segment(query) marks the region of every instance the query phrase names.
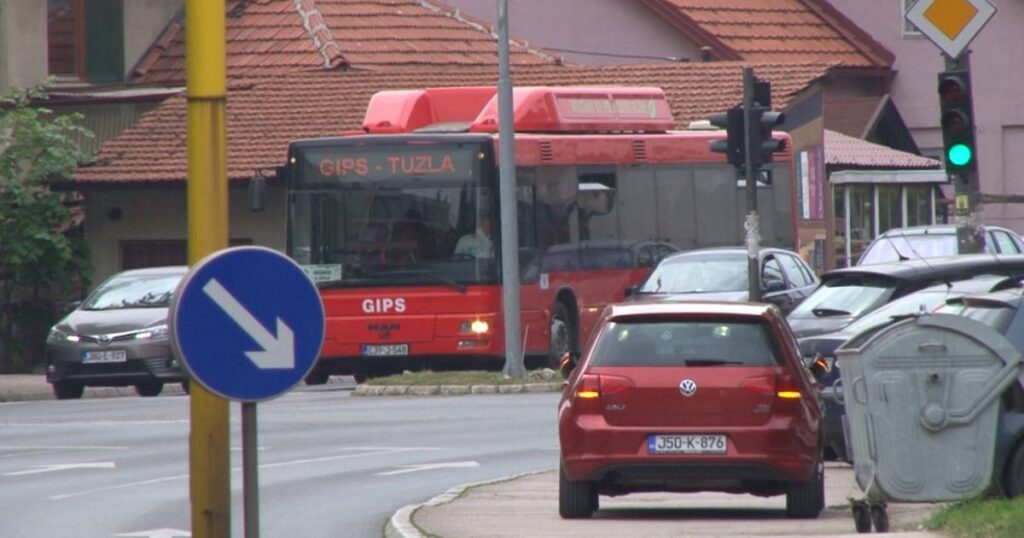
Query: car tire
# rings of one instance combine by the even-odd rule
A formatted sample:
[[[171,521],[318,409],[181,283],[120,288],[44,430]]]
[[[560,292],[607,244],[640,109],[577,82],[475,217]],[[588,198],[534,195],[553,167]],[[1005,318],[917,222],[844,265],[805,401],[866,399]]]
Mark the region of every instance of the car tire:
[[[314,370],[307,375],[304,380],[306,385],[322,385],[327,383],[331,374],[323,371],[318,371]]]
[[[787,517],[797,519],[812,519],[818,517],[824,506],[824,466],[823,459],[819,456],[815,466],[815,471],[810,481],[802,483],[795,483],[790,485],[786,493],[786,509]]]
[[[163,389],[163,383],[156,381],[148,381],[146,382],[135,384],[135,390],[138,395],[142,397],[154,397],[159,395]]]
[[[580,519],[589,518],[598,507],[598,497],[595,483],[584,481],[572,481],[567,478],[563,464],[560,468],[559,483],[559,514],[564,519]]]
[[[548,361],[548,367],[557,370],[559,369],[562,356],[566,353],[574,351],[572,334],[574,329],[568,309],[563,302],[557,301],[552,310],[550,329],[550,337]]]
[[[77,399],[81,398],[84,392],[84,386],[80,383],[67,380],[63,380],[52,383],[52,388],[56,399],[61,400]]]
[[[1005,469],[1003,479],[1006,497],[1012,498],[1024,495],[1024,440],[1018,443],[1009,459]]]

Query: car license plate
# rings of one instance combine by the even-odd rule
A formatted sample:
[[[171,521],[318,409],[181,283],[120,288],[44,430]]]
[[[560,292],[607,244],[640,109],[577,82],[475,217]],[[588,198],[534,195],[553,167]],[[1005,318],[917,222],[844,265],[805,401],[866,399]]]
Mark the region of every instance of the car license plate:
[[[727,440],[725,435],[650,435],[648,439],[648,454],[723,454],[727,452]]]
[[[382,344],[378,345],[363,345],[363,356],[401,356],[408,355],[409,351],[409,347],[408,344]]]
[[[101,351],[88,351],[84,352],[82,362],[87,364],[110,363],[126,362],[127,358],[125,350],[103,350]]]

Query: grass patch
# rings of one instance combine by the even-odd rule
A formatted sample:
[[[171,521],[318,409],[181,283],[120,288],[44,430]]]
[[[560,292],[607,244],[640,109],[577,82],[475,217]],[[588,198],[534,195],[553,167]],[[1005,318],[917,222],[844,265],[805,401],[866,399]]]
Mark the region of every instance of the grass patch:
[[[561,382],[561,375],[551,379],[543,379],[540,375],[541,370],[527,371],[527,376],[521,379],[505,379],[500,371],[445,371],[439,372],[429,371],[411,372],[395,375],[368,379],[365,384],[370,385],[428,385],[432,386],[449,385],[506,385],[530,383],[552,383]]]
[[[1024,528],[1024,496],[1013,499],[974,499],[953,504],[941,510],[930,518],[925,527],[930,529],[943,531],[955,537],[988,538],[1015,538],[1021,536]]]

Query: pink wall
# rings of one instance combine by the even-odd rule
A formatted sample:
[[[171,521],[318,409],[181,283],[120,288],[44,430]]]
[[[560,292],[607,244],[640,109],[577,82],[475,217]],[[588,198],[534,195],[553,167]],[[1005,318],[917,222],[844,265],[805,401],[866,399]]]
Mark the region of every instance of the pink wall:
[[[699,58],[699,50],[662,19],[635,0],[508,0],[508,15],[510,32],[514,38],[526,39],[534,46],[628,56],[642,56],[646,58],[628,58],[605,55],[579,54],[566,52],[561,55],[566,61],[581,64],[611,64],[653,62],[655,58],[678,57]],[[442,0],[448,5],[476,18],[497,23],[496,0]]]

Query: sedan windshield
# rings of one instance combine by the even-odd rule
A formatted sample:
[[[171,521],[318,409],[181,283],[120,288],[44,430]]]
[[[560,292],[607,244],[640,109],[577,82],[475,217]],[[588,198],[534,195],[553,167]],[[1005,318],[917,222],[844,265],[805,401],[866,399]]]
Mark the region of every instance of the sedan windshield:
[[[895,283],[887,279],[856,277],[850,277],[833,279],[825,282],[806,299],[790,314],[790,318],[816,318],[838,316],[850,316],[857,317],[872,310],[887,301],[894,291]]]
[[[138,308],[168,308],[175,289],[183,275],[164,275],[148,275],[116,276],[105,282],[85,299],[81,308],[85,310],[104,310]]]
[[[747,258],[742,255],[716,255],[707,257],[686,257],[659,265],[640,288],[640,293],[690,293],[746,291],[748,287],[747,270]]]

